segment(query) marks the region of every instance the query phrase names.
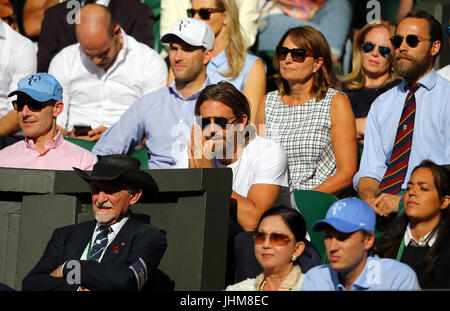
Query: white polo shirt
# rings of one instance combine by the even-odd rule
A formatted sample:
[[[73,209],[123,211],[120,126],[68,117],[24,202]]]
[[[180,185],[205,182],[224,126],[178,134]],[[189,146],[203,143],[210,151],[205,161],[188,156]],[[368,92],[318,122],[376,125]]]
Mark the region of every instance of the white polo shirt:
[[[152,49],[146,45],[138,42],[132,37],[125,34],[122,29],[123,45],[115,61],[106,72],[87,57],[79,43],[68,46],[55,55],[50,64],[49,71],[59,81],[63,88],[63,98],[64,108],[62,114],[57,117],[57,124],[67,130],[71,131],[74,125],[90,125],[93,129],[101,125],[108,127],[117,122],[124,112],[138,99],[144,95],[166,86],[168,70],[165,61]]]

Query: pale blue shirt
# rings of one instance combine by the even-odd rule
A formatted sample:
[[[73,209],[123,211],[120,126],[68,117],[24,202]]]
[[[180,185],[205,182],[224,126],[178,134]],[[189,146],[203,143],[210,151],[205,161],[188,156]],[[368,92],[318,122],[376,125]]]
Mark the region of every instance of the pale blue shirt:
[[[450,83],[433,70],[424,77],[418,81],[422,86],[415,92],[416,106],[415,120],[412,145],[406,177],[402,185],[402,189],[406,189],[406,185],[410,178],[411,171],[425,159],[431,160],[438,164],[450,164]],[[392,151],[399,121],[408,91],[404,89],[407,84],[404,79],[400,84],[379,96],[371,106],[367,119],[364,141],[365,143],[359,170],[353,178],[353,186],[357,190],[359,179],[363,177],[369,177],[381,181],[387,167]]]
[[[225,77],[220,73],[226,73],[229,71],[228,64],[226,56],[225,51],[222,51],[209,62],[207,66],[207,75],[209,79],[210,83],[215,84],[221,81],[226,81],[234,85],[237,89],[241,91],[243,90],[251,70],[255,62],[259,57],[246,53],[245,64],[238,76],[234,79],[230,81],[230,78]]]
[[[159,169],[174,168],[177,162],[184,157],[190,137],[190,133],[195,119],[194,113],[195,103],[198,96],[205,86],[209,84],[209,80],[207,78],[204,83],[197,93],[185,98],[178,92],[174,80],[170,86],[148,94],[136,101],[122,116],[119,121],[107,130],[93,148],[91,152],[97,155],[120,154],[125,154],[133,147],[141,143],[142,139],[147,136],[146,144],[149,154],[148,169]]]
[[[349,288],[352,290],[421,290],[414,270],[405,264],[392,259],[385,258],[381,259],[376,255],[367,257],[367,262],[362,272]],[[345,287],[339,282],[338,272],[332,269],[329,264],[313,267],[305,275],[303,285],[301,290],[308,291],[332,291],[345,290]]]

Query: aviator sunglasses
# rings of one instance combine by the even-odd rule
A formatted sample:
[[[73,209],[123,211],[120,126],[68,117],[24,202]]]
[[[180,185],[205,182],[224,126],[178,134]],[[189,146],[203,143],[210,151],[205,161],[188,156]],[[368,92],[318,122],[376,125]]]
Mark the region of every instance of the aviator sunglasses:
[[[391,54],[391,48],[379,45],[378,46],[378,50],[381,56],[385,58],[388,58]],[[362,50],[366,53],[368,53],[374,50],[374,49],[377,45],[374,44],[369,42],[366,42],[362,44]]]
[[[291,54],[291,57],[294,62],[298,62],[301,63],[305,61],[306,56],[314,57],[314,54],[310,51],[308,51],[304,49],[299,48],[293,49],[289,49],[285,47],[276,47],[276,52],[280,60],[284,61],[289,53]]]
[[[292,239],[290,239],[287,235],[280,233],[274,233],[274,232],[269,235],[269,240],[271,245],[274,246],[284,246],[288,244]],[[254,235],[254,243],[257,244],[264,244],[264,243],[266,239],[267,233],[257,231]]]
[[[401,45],[402,44],[404,39],[405,39],[408,46],[412,48],[416,48],[420,41],[427,41],[431,39],[427,39],[423,38],[421,39],[416,35],[407,35],[406,38],[404,36],[396,35],[392,37],[391,36],[390,40],[395,49],[398,49]]]
[[[23,101],[17,102],[19,101],[13,101],[12,104],[15,110],[18,112],[22,111],[25,105],[27,105],[29,109],[33,112],[38,112],[40,111],[47,106],[53,105],[54,102],[49,101],[45,102],[31,101]]]
[[[226,129],[227,124],[231,124],[229,121],[235,118],[238,119],[236,118],[238,117],[234,116],[230,118],[222,117],[214,117],[208,118],[210,117],[204,117],[200,119],[200,122],[202,123],[199,124],[203,130],[209,125],[211,124],[211,119],[215,120],[214,121],[214,124],[216,124],[222,128],[222,129]]]
[[[209,20],[211,16],[212,13],[224,12],[225,11],[224,9],[212,8],[201,8],[197,10],[195,9],[189,8],[191,9],[187,9],[187,16],[191,18],[193,18],[198,11],[199,17],[203,20]]]

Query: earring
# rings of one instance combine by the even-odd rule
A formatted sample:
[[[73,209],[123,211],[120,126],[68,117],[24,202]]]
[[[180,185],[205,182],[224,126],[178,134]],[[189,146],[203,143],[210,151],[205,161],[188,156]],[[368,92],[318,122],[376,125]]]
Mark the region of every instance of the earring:
[[[293,255],[291,259],[292,262],[295,262],[297,260],[297,256]]]

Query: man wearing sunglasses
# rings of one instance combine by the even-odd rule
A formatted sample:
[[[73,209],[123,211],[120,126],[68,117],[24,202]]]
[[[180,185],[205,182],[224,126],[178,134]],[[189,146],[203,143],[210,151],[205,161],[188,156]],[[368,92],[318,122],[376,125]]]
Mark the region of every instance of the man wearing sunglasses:
[[[109,128],[93,148],[92,153],[102,155],[120,153],[125,154],[147,137],[145,144],[149,152],[149,169],[164,168],[174,168],[182,157],[187,147],[190,131],[194,122],[194,108],[195,102],[201,90],[209,83],[206,73],[206,67],[212,56],[212,50],[214,42],[214,35],[210,27],[202,21],[190,18],[185,18],[173,24],[170,31],[160,38],[162,43],[170,43],[169,58],[175,77],[169,86],[148,94],[137,101],[124,113],[118,122]]]
[[[253,233],[263,213],[274,205],[282,204],[291,207],[291,201],[288,177],[287,157],[282,147],[275,142],[262,137],[256,136],[256,130],[248,124],[251,116],[249,103],[246,97],[230,83],[223,81],[208,86],[200,93],[195,106],[196,119],[197,123],[192,128],[189,150],[189,168],[231,168],[233,172],[233,179],[230,209],[231,215],[229,239],[230,249],[229,254],[234,252],[234,258],[228,258],[232,261],[236,259],[236,271],[234,275],[229,274],[233,272],[228,270],[228,280],[234,283],[249,277],[253,277],[260,273],[260,269],[253,252]]]
[[[37,73],[21,79],[18,83],[18,89],[8,95],[17,97],[13,101],[13,106],[17,114],[19,125],[26,139],[0,150],[0,167],[58,170],[72,170],[72,166],[86,170],[91,169],[98,159],[87,150],[65,140],[57,129],[56,118],[63,111],[62,92],[62,87],[54,77],[45,73]]]
[[[309,291],[326,290],[332,291],[345,290],[420,290],[416,274],[409,266],[391,259],[381,259],[376,255],[371,254],[375,239],[374,233],[375,229],[375,213],[367,203],[357,198],[348,198],[339,201],[330,206],[325,218],[314,223],[312,228],[314,232],[325,231],[324,243],[326,248],[329,264],[314,267],[305,274],[304,282],[301,290]]]
[[[439,164],[450,163],[450,83],[437,74],[433,68],[435,59],[439,54],[443,38],[441,25],[434,17],[423,11],[409,13],[398,26],[395,34],[391,39],[394,49],[394,70],[403,80],[400,84],[379,96],[372,105],[368,115],[366,128],[365,143],[359,170],[353,180],[354,188],[358,190],[359,196],[367,202],[379,216],[385,216],[398,211],[400,200],[410,176],[411,170],[423,160],[429,159]]]

